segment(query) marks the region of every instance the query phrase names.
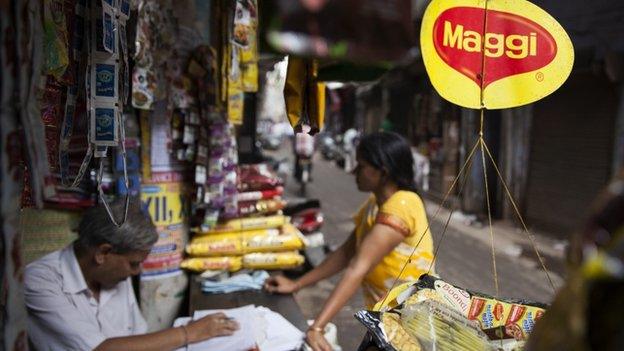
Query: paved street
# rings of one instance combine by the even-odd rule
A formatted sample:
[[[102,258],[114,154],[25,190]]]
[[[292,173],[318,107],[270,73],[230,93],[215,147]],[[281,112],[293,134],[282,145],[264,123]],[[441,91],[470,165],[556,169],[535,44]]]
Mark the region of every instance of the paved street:
[[[448,228],[436,262],[437,274],[453,284],[477,291],[494,295],[495,291],[492,270],[492,263],[489,228],[478,229],[453,222]],[[322,230],[330,247],[335,247],[344,241],[353,228],[351,217],[368,195],[357,190],[353,177],[331,163],[324,161],[317,155],[314,163],[313,180],[308,189],[308,197],[321,199],[325,222]],[[544,273],[526,241],[514,238],[524,234],[511,230],[505,230],[502,234],[495,231],[496,262],[501,296],[530,299],[547,303],[552,297],[552,290]],[[333,321],[338,327],[339,342],[344,350],[355,350],[365,332],[364,328],[353,318],[353,314],[363,307],[362,296],[358,293]],[[297,299],[307,318],[313,318],[321,309],[325,300],[332,290],[339,277],[335,277],[304,289],[297,294]],[[556,273],[550,273],[556,285],[560,285],[562,272],[561,254],[546,240],[539,243],[547,242],[544,246],[547,266],[555,268]],[[436,247],[442,234],[446,211],[441,211],[437,218],[431,221]],[[286,198],[297,198],[298,185],[291,176],[286,185]],[[283,158],[289,149],[266,154]],[[427,203],[427,209],[431,216],[437,208],[437,204]]]

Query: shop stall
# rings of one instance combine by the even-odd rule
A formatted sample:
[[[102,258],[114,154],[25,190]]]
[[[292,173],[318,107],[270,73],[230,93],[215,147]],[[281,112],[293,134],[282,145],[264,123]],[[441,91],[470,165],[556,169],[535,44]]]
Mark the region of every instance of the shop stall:
[[[241,269],[251,273],[294,268],[303,264],[304,237],[281,212],[283,206],[281,181],[264,165],[239,165],[238,137],[245,118],[245,96],[258,92],[258,3],[254,0],[222,1],[144,1],[52,0],[2,2],[2,140],[11,142],[12,159],[2,158],[3,249],[12,253],[3,269],[3,297],[2,306],[10,306],[2,325],[6,349],[20,349],[26,342],[26,320],[20,275],[26,264],[70,244],[76,237],[76,227],[83,210],[98,205],[140,202],[142,209],[149,214],[158,232],[158,240],[143,263],[137,282],[137,296],[150,332],[171,326],[175,318],[186,314],[190,297],[190,312],[217,307],[221,309],[251,304],[262,305],[281,313],[301,329],[306,328],[301,312],[292,296],[269,296],[260,292],[207,294],[206,282],[218,283]],[[121,226],[128,217],[109,213],[111,222]],[[22,146],[17,136],[24,132],[26,137]],[[11,98],[19,91],[19,99]]]
[[[295,131],[316,133],[324,127],[326,80],[375,80],[393,64],[415,59],[412,7],[413,1],[323,2],[266,1],[260,11],[258,0],[181,1],[165,0],[33,0],[0,2],[0,33],[2,69],[0,135],[3,146],[1,160],[3,249],[2,294],[4,342],[8,349],[23,350],[27,342],[22,280],[24,265],[75,240],[75,227],[82,210],[95,206],[138,201],[156,227],[159,238],[144,261],[137,282],[139,302],[150,331],[182,325],[216,310],[240,321],[241,331],[223,344],[190,345],[187,349],[288,350],[301,348],[307,324],[292,295],[270,295],[262,290],[264,280],[276,271],[297,269],[305,263],[304,250],[309,241],[284,213],[283,182],[267,164],[240,164],[241,127],[247,122],[245,103],[259,90],[259,46],[268,45],[272,55],[289,55],[284,97],[287,116]],[[405,350],[426,348],[488,349],[520,347],[546,305],[471,292],[434,277],[424,276],[418,281],[395,287],[373,311],[360,311],[356,316],[370,331],[363,345],[388,350]],[[442,97],[470,109],[515,107],[547,96],[566,80],[566,74],[560,74],[548,87],[518,101],[497,101],[502,95],[493,86],[486,95],[481,63],[471,55],[471,72],[444,64],[450,55],[435,56],[432,42],[422,48],[427,68],[444,71],[432,82]],[[447,36],[455,43],[476,43],[459,25]],[[127,211],[117,216],[109,210],[110,221],[120,227],[127,219]],[[482,130],[468,160],[480,145],[484,167],[486,156]],[[556,57],[567,70],[573,60],[564,54]],[[463,19],[467,7],[459,7],[453,19]],[[464,170],[462,166],[445,197],[453,190]],[[558,44],[566,47],[565,32],[553,24],[562,38]],[[534,47],[507,48],[507,53],[522,50],[531,53]],[[454,78],[458,89],[449,89],[448,77]],[[528,45],[536,38],[517,39]],[[422,27],[432,31],[432,24],[426,21]],[[542,66],[554,73],[551,64]]]

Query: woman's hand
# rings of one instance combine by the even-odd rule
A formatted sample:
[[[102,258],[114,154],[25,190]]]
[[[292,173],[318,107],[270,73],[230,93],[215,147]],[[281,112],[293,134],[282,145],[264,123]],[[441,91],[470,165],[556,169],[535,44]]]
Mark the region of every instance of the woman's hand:
[[[198,320],[190,322],[186,325],[187,339],[189,344],[198,342],[215,337],[220,336],[232,335],[235,331],[239,329],[239,325],[236,321],[229,319],[224,313],[216,313],[204,317]]]
[[[275,293],[275,292],[279,293],[286,294],[292,293],[298,291],[300,287],[298,283],[281,275],[270,277],[264,282],[264,289],[271,293]]]
[[[311,347],[313,351],[333,351],[333,349],[325,338],[322,332],[318,330],[311,329],[306,332],[306,340],[307,344]]]

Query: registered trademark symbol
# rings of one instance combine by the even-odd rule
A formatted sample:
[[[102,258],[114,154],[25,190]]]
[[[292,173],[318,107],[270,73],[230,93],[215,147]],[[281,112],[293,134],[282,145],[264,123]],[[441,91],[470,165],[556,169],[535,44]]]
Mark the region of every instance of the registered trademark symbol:
[[[544,79],[544,74],[541,72],[537,72],[535,76],[535,77],[538,82],[542,82]]]

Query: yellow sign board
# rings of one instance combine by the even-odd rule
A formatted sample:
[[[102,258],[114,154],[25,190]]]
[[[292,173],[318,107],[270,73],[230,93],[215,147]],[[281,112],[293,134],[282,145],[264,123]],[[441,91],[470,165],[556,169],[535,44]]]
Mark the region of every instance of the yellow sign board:
[[[524,0],[433,0],[427,8],[422,21],[420,42],[424,63],[433,86],[443,98],[463,107],[479,109],[498,109],[516,107],[534,102],[552,93],[563,84],[571,72],[574,58],[573,46],[566,32],[555,19],[534,4]]]
[[[142,185],[141,194],[142,207],[146,208],[153,222],[157,227],[174,225],[183,223],[184,219],[184,201],[183,184],[179,183],[162,183],[158,184],[146,184]]]

